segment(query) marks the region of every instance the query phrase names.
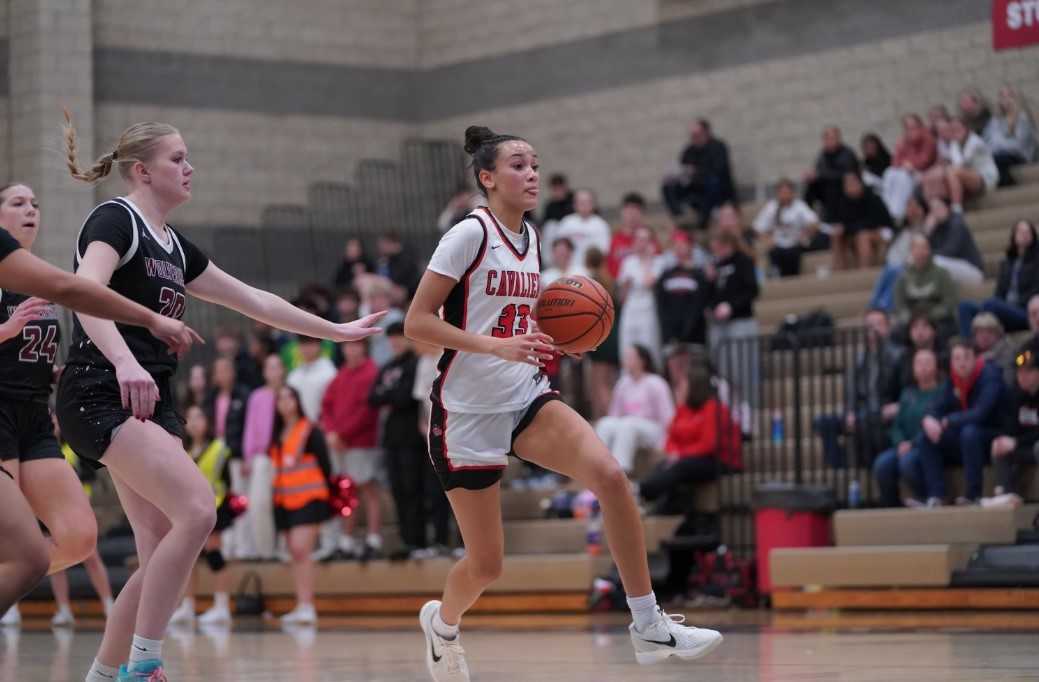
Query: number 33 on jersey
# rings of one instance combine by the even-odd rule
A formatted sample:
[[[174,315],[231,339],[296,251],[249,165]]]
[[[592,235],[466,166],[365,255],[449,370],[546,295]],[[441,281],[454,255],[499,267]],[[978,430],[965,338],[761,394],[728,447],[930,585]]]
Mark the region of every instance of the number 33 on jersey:
[[[443,316],[446,321],[470,333],[498,338],[506,338],[527,333],[531,327],[531,315],[540,292],[540,237],[533,227],[525,225],[522,235],[506,229],[488,209],[480,207],[443,236],[428,266],[429,270],[457,281],[444,304]],[[450,411],[477,413],[495,413],[522,409],[547,389],[547,381],[535,366],[505,361],[492,355],[476,354],[448,350],[442,355],[432,397]]]

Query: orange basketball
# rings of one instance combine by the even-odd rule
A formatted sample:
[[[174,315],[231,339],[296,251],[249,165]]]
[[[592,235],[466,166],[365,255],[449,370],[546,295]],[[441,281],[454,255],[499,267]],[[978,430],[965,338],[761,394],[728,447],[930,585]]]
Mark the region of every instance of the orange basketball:
[[[560,277],[541,292],[536,306],[536,318],[539,328],[554,339],[556,345],[568,353],[583,353],[597,348],[608,336],[614,323],[615,314],[612,298],[602,285],[586,276]]]

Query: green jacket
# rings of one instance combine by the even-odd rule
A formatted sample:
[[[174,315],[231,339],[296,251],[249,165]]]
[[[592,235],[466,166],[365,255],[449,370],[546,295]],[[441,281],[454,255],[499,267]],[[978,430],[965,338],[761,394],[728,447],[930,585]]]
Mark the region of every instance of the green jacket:
[[[899,409],[891,427],[890,433],[892,442],[896,447],[904,441],[912,441],[922,430],[922,420],[931,404],[941,394],[943,384],[939,383],[929,391],[923,391],[915,386],[909,386],[902,390],[899,402]]]
[[[932,259],[922,271],[910,266],[906,267],[896,283],[894,298],[895,323],[905,325],[917,311],[926,311],[930,319],[936,323],[947,320],[955,320],[958,298],[957,286],[947,271],[937,266]]]

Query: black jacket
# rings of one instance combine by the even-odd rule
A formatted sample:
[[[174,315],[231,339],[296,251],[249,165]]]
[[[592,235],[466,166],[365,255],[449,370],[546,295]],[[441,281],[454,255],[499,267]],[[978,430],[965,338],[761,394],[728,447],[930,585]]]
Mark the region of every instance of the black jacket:
[[[843,194],[837,210],[837,222],[843,225],[846,235],[852,235],[862,230],[872,230],[884,227],[894,227],[894,222],[883,200],[870,189],[866,187],[862,196],[857,199],[852,199]]]
[[[574,197],[573,192],[568,192],[565,198],[558,200],[551,200],[546,203],[540,224],[543,225],[550,221],[558,222],[574,212]]]
[[[1039,291],[1039,243],[1034,243],[1024,255],[1020,268],[1017,285],[1018,298],[1017,305],[1022,308],[1026,307],[1028,300]],[[1007,257],[1000,265],[995,294],[998,299],[1007,300],[1010,289],[1015,260]]]
[[[419,279],[419,273],[415,264],[406,254],[402,252],[377,260],[375,272],[387,277],[396,284],[406,289],[410,298],[415,294]]]
[[[231,394],[231,399],[226,418],[224,440],[231,452],[232,457],[237,458],[242,457],[242,447],[245,419],[245,414],[249,395],[249,391],[242,385],[236,384]],[[211,428],[215,430],[216,422],[216,413],[215,408],[218,391],[212,390],[208,396],[204,405],[204,409],[210,422]]]
[[[724,302],[729,303],[733,310],[731,319],[753,318],[754,314],[753,304],[760,292],[754,262],[751,257],[738,250],[730,257],[716,264],[717,276],[713,283],[711,301],[712,307]]]
[[[964,260],[972,264],[980,270],[984,267],[982,257],[970,231],[962,216],[952,212],[946,221],[936,226],[928,238],[933,254],[950,258]]]
[[[1017,438],[1017,448],[1031,451],[1039,439],[1039,394],[1029,394],[1016,385],[1012,390],[1008,403],[1008,409],[1002,410],[1001,434]]]
[[[400,356],[394,357],[380,370],[369,395],[369,404],[375,407],[388,407],[387,414],[382,430],[382,445],[386,450],[407,451],[424,450],[423,437],[419,430],[419,403],[411,396],[415,382],[418,357],[413,352],[409,351]]]
[[[705,310],[710,304],[712,288],[699,268],[678,264],[663,272],[658,279],[655,288],[655,296],[661,329],[661,342],[667,344],[672,342],[705,344],[706,337]]]
[[[707,178],[714,178],[719,181],[724,200],[732,199],[735,193],[728,147],[722,140],[712,137],[704,145],[700,146],[690,144],[684,149],[679,162],[684,166],[691,166],[695,169],[692,181],[693,186],[703,185]]]
[[[822,151],[817,158],[815,168],[817,178],[826,181],[841,181],[847,172],[858,172],[860,168],[859,162],[854,151],[846,145],[842,145],[834,152]]]

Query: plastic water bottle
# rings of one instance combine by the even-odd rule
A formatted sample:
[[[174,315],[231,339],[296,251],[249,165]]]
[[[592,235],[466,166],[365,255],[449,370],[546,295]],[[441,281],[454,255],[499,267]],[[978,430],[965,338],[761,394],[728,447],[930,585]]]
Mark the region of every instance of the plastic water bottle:
[[[781,444],[785,437],[783,415],[781,410],[777,409],[773,411],[771,423],[771,436],[773,444]]]
[[[602,553],[602,541],[603,527],[598,500],[595,500],[589,511],[587,522],[586,541],[586,547],[588,555],[597,556]]]
[[[857,479],[854,479],[849,482],[848,493],[848,504],[851,509],[859,509],[862,505],[861,486]]]

